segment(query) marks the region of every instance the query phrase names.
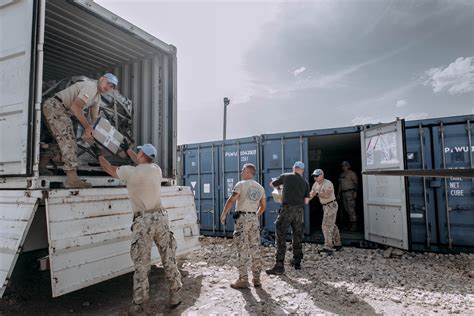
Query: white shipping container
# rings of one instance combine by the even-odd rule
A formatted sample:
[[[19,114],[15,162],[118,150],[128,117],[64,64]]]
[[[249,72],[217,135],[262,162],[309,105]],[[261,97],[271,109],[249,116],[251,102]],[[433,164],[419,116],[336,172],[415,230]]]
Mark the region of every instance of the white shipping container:
[[[193,195],[189,188],[175,186],[176,164],[176,87],[176,47],[165,43],[91,1],[81,0],[6,0],[0,2],[0,224],[0,297],[4,293],[19,254],[25,251],[48,249],[53,296],[58,296],[131,271],[134,267],[129,256],[132,215],[129,199],[121,181],[92,173],[82,176],[94,186],[90,189],[60,189],[64,176],[46,176],[39,173],[41,126],[41,108],[43,82],[77,76],[97,78],[105,72],[114,72],[119,78],[118,91],[133,102],[133,134],[137,144],[152,143],[158,150],[157,163],[162,167],[167,186],[163,187],[163,204],[168,209],[172,229],[177,240],[179,254],[187,253],[199,247],[199,233]],[[155,247],[152,255],[155,263],[159,257]]]

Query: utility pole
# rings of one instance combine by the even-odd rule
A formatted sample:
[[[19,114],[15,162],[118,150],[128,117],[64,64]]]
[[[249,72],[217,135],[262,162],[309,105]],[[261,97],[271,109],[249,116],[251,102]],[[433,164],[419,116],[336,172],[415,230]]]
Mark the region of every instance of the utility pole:
[[[226,129],[227,111],[227,107],[230,103],[230,99],[228,97],[224,97],[223,101],[224,103],[224,108],[223,125],[223,141],[227,140],[226,139]]]

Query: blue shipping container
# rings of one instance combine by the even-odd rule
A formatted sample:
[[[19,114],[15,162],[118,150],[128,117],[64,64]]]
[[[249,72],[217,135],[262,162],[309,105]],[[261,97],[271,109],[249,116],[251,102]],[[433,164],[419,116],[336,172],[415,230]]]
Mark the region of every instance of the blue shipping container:
[[[369,240],[367,236],[366,210],[364,206],[364,191],[361,172],[364,168],[363,154],[366,148],[362,148],[363,131],[373,126],[367,125],[287,133],[267,134],[257,137],[229,140],[224,143],[224,153],[222,141],[182,146],[183,182],[187,185],[195,185],[196,202],[201,222],[202,234],[215,236],[232,235],[233,221],[229,216],[225,225],[220,225],[219,220],[226,199],[230,196],[233,187],[240,177],[239,170],[245,162],[254,163],[258,168],[257,180],[265,187],[267,199],[267,209],[261,222],[262,226],[271,232],[275,230],[274,224],[280,205],[272,200],[270,180],[285,172],[290,172],[294,162],[300,160],[306,164],[305,177],[312,186],[313,180],[309,175],[316,168],[324,169],[326,178],[332,181],[337,192],[341,161],[350,160],[351,168],[360,176],[356,209],[358,226],[356,231],[348,231],[349,220],[340,200],[337,224],[346,243]],[[474,179],[422,177],[407,177],[405,184],[407,229],[410,249],[438,251],[453,249],[474,250]],[[403,134],[405,169],[474,168],[474,147],[472,143],[472,127],[473,115],[405,122]],[[321,225],[323,208],[315,198],[305,209],[305,240],[310,241],[322,241]]]

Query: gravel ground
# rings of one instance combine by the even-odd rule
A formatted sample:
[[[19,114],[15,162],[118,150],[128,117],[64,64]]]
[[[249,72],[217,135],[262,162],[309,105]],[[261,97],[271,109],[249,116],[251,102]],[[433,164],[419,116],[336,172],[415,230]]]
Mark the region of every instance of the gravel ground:
[[[153,268],[150,277],[150,288],[151,300],[148,311],[153,315],[257,315],[309,314],[316,315],[340,314],[345,315],[442,315],[451,314],[474,315],[474,254],[452,255],[405,253],[394,250],[389,258],[391,250],[347,248],[330,256],[319,254],[316,244],[304,244],[304,259],[301,270],[296,271],[287,264],[286,273],[281,276],[268,276],[262,273],[262,287],[236,291],[228,286],[239,277],[236,267],[237,255],[230,239],[205,237],[201,241],[202,249],[179,259],[184,278],[183,302],[177,310],[172,311],[167,308],[168,297],[162,268]],[[126,315],[131,300],[132,274],[128,274],[52,300],[48,273],[18,273],[12,285],[0,301],[0,315],[37,314],[62,315]],[[262,248],[265,269],[273,265],[275,248]],[[292,257],[287,252],[287,261]]]
[[[403,314],[474,314],[474,254],[453,255],[401,253],[399,258],[385,258],[383,249],[371,250],[355,248],[346,248],[329,256],[318,253],[318,246],[314,244],[304,244],[304,260],[300,271],[295,270],[288,264],[292,254],[287,253],[286,273],[282,276],[272,276],[262,275],[262,289],[238,290],[229,289],[229,283],[239,277],[236,268],[237,257],[231,241],[218,238],[205,238],[202,242],[203,248],[192,256],[182,267],[190,273],[190,277],[202,277],[202,290],[194,306],[185,310],[190,313],[249,314],[342,314],[346,315]],[[265,268],[270,268],[273,264],[275,248],[262,248]]]

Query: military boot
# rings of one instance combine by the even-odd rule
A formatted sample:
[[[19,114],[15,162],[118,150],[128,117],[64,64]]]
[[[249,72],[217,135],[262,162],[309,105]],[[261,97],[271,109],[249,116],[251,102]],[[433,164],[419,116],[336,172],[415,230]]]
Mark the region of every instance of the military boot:
[[[256,275],[254,275],[252,281],[252,282],[255,288],[256,287],[260,287],[261,285],[260,274]]]
[[[281,263],[277,262],[272,269],[266,270],[266,273],[269,275],[280,275],[284,273],[285,272],[284,265]]]
[[[132,306],[130,306],[128,313],[128,315],[132,316],[137,315],[145,315],[146,313],[145,307],[144,304],[137,304],[133,303]]]
[[[169,302],[170,306],[170,309],[176,309],[181,303],[182,302],[181,297],[181,288],[176,291],[171,291],[170,289],[170,298]]]
[[[230,284],[230,288],[231,287],[235,289],[241,289],[248,288],[250,285],[247,279],[240,278],[235,282]]]
[[[85,181],[82,181],[78,176],[76,170],[70,170],[66,171],[67,178],[65,182],[64,183],[65,188],[90,188],[91,184]]]

